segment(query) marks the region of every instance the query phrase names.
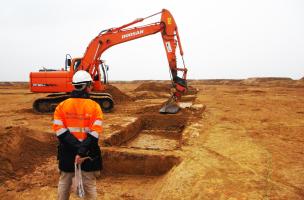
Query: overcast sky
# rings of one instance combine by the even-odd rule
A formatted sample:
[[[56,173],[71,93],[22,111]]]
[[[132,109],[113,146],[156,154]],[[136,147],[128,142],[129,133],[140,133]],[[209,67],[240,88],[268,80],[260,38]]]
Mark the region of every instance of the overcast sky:
[[[304,76],[304,0],[298,0],[148,0],[56,0],[10,0],[1,2],[0,15],[0,66],[2,70],[0,74],[0,81],[28,81],[30,71],[37,71],[42,67],[58,69],[64,66],[65,54],[69,53],[74,57],[82,57],[90,41],[102,30],[113,27],[117,27],[134,20],[160,11],[164,7],[171,12],[177,23],[184,52],[184,60],[189,71],[188,79],[197,79],[267,77],[290,77],[294,79],[298,79]],[[101,56],[110,67],[109,74],[109,80],[120,80],[169,79],[168,64],[160,33],[157,34],[115,46],[109,49]],[[152,19],[142,24],[160,21],[160,14]]]

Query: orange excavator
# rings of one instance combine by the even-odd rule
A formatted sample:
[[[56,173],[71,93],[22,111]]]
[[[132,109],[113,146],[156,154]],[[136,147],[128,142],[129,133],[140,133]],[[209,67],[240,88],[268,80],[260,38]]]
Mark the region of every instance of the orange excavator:
[[[164,9],[162,11],[144,18],[140,18],[117,28],[112,28],[101,31],[89,44],[82,58],[72,58],[67,53],[65,68],[60,70],[47,69],[45,68],[36,72],[30,72],[30,88],[32,92],[43,93],[53,93],[46,97],[37,99],[33,104],[33,109],[38,112],[52,112],[59,103],[69,97],[69,93],[73,90],[72,81],[72,77],[75,72],[79,70],[86,70],[91,74],[93,81],[93,91],[90,95],[90,98],[99,103],[104,112],[110,112],[114,106],[114,100],[110,94],[104,92],[107,81],[107,73],[108,67],[101,58],[101,55],[109,48],[115,45],[148,36],[160,32],[162,37],[169,64],[173,91],[172,95],[160,110],[160,113],[176,114],[179,110],[178,102],[187,89],[187,80],[186,82],[187,69],[184,62],[182,46],[181,45],[177,26],[173,17],[168,10]],[[161,21],[136,27],[131,26],[161,13]],[[176,53],[177,44],[183,61],[183,68],[177,68]]]

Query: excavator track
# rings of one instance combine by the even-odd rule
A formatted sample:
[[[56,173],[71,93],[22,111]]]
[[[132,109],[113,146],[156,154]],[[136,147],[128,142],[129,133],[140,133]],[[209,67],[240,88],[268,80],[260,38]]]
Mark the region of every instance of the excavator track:
[[[51,94],[43,98],[36,99],[33,104],[33,108],[35,112],[40,113],[51,113],[55,111],[55,109],[59,103],[71,97],[70,96],[70,95],[66,93],[58,93],[54,94]],[[103,111],[104,112],[110,112],[113,110],[114,106],[114,101],[112,97],[109,93],[90,93],[90,99],[91,99],[98,103]]]

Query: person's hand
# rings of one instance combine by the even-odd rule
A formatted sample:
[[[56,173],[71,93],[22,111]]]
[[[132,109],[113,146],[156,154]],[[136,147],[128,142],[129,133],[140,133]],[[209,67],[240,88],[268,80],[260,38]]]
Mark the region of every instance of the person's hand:
[[[75,163],[77,164],[81,164],[87,159],[92,159],[89,157],[83,157],[83,159],[80,155],[76,155],[75,159]]]
[[[78,164],[83,164],[81,163],[85,160],[83,159],[82,159],[80,155],[76,155],[75,159],[75,163]]]

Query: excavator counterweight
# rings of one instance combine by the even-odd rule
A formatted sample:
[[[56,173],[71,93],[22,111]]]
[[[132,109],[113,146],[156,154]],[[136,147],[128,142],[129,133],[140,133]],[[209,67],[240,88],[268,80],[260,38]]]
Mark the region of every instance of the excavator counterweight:
[[[69,93],[73,90],[72,82],[72,78],[75,72],[79,70],[84,70],[89,72],[94,82],[93,87],[94,92],[89,97],[99,103],[102,109],[106,112],[110,112],[114,106],[114,101],[111,95],[104,92],[107,81],[107,67],[101,57],[106,50],[115,45],[141,38],[158,33],[161,33],[169,66],[172,84],[175,91],[167,102],[163,106],[160,110],[160,113],[168,113],[172,114],[177,113],[180,109],[178,105],[181,96],[187,89],[187,79],[186,81],[187,69],[184,63],[183,52],[177,27],[174,18],[168,10],[164,9],[162,11],[144,18],[139,18],[131,22],[116,28],[112,28],[101,31],[89,44],[82,58],[71,59],[70,55],[66,57],[66,65],[64,69],[60,70],[50,70],[44,69],[38,72],[30,72],[30,87],[32,92],[43,93],[55,93],[43,98],[37,99],[33,105],[34,110],[38,112],[52,112],[57,104],[69,97]],[[158,14],[162,14],[159,22],[151,23],[146,25],[134,27],[130,27]],[[180,51],[180,55],[183,60],[183,67],[178,69],[177,64],[176,51],[177,45]],[[178,72],[182,73],[181,77],[178,76]]]

